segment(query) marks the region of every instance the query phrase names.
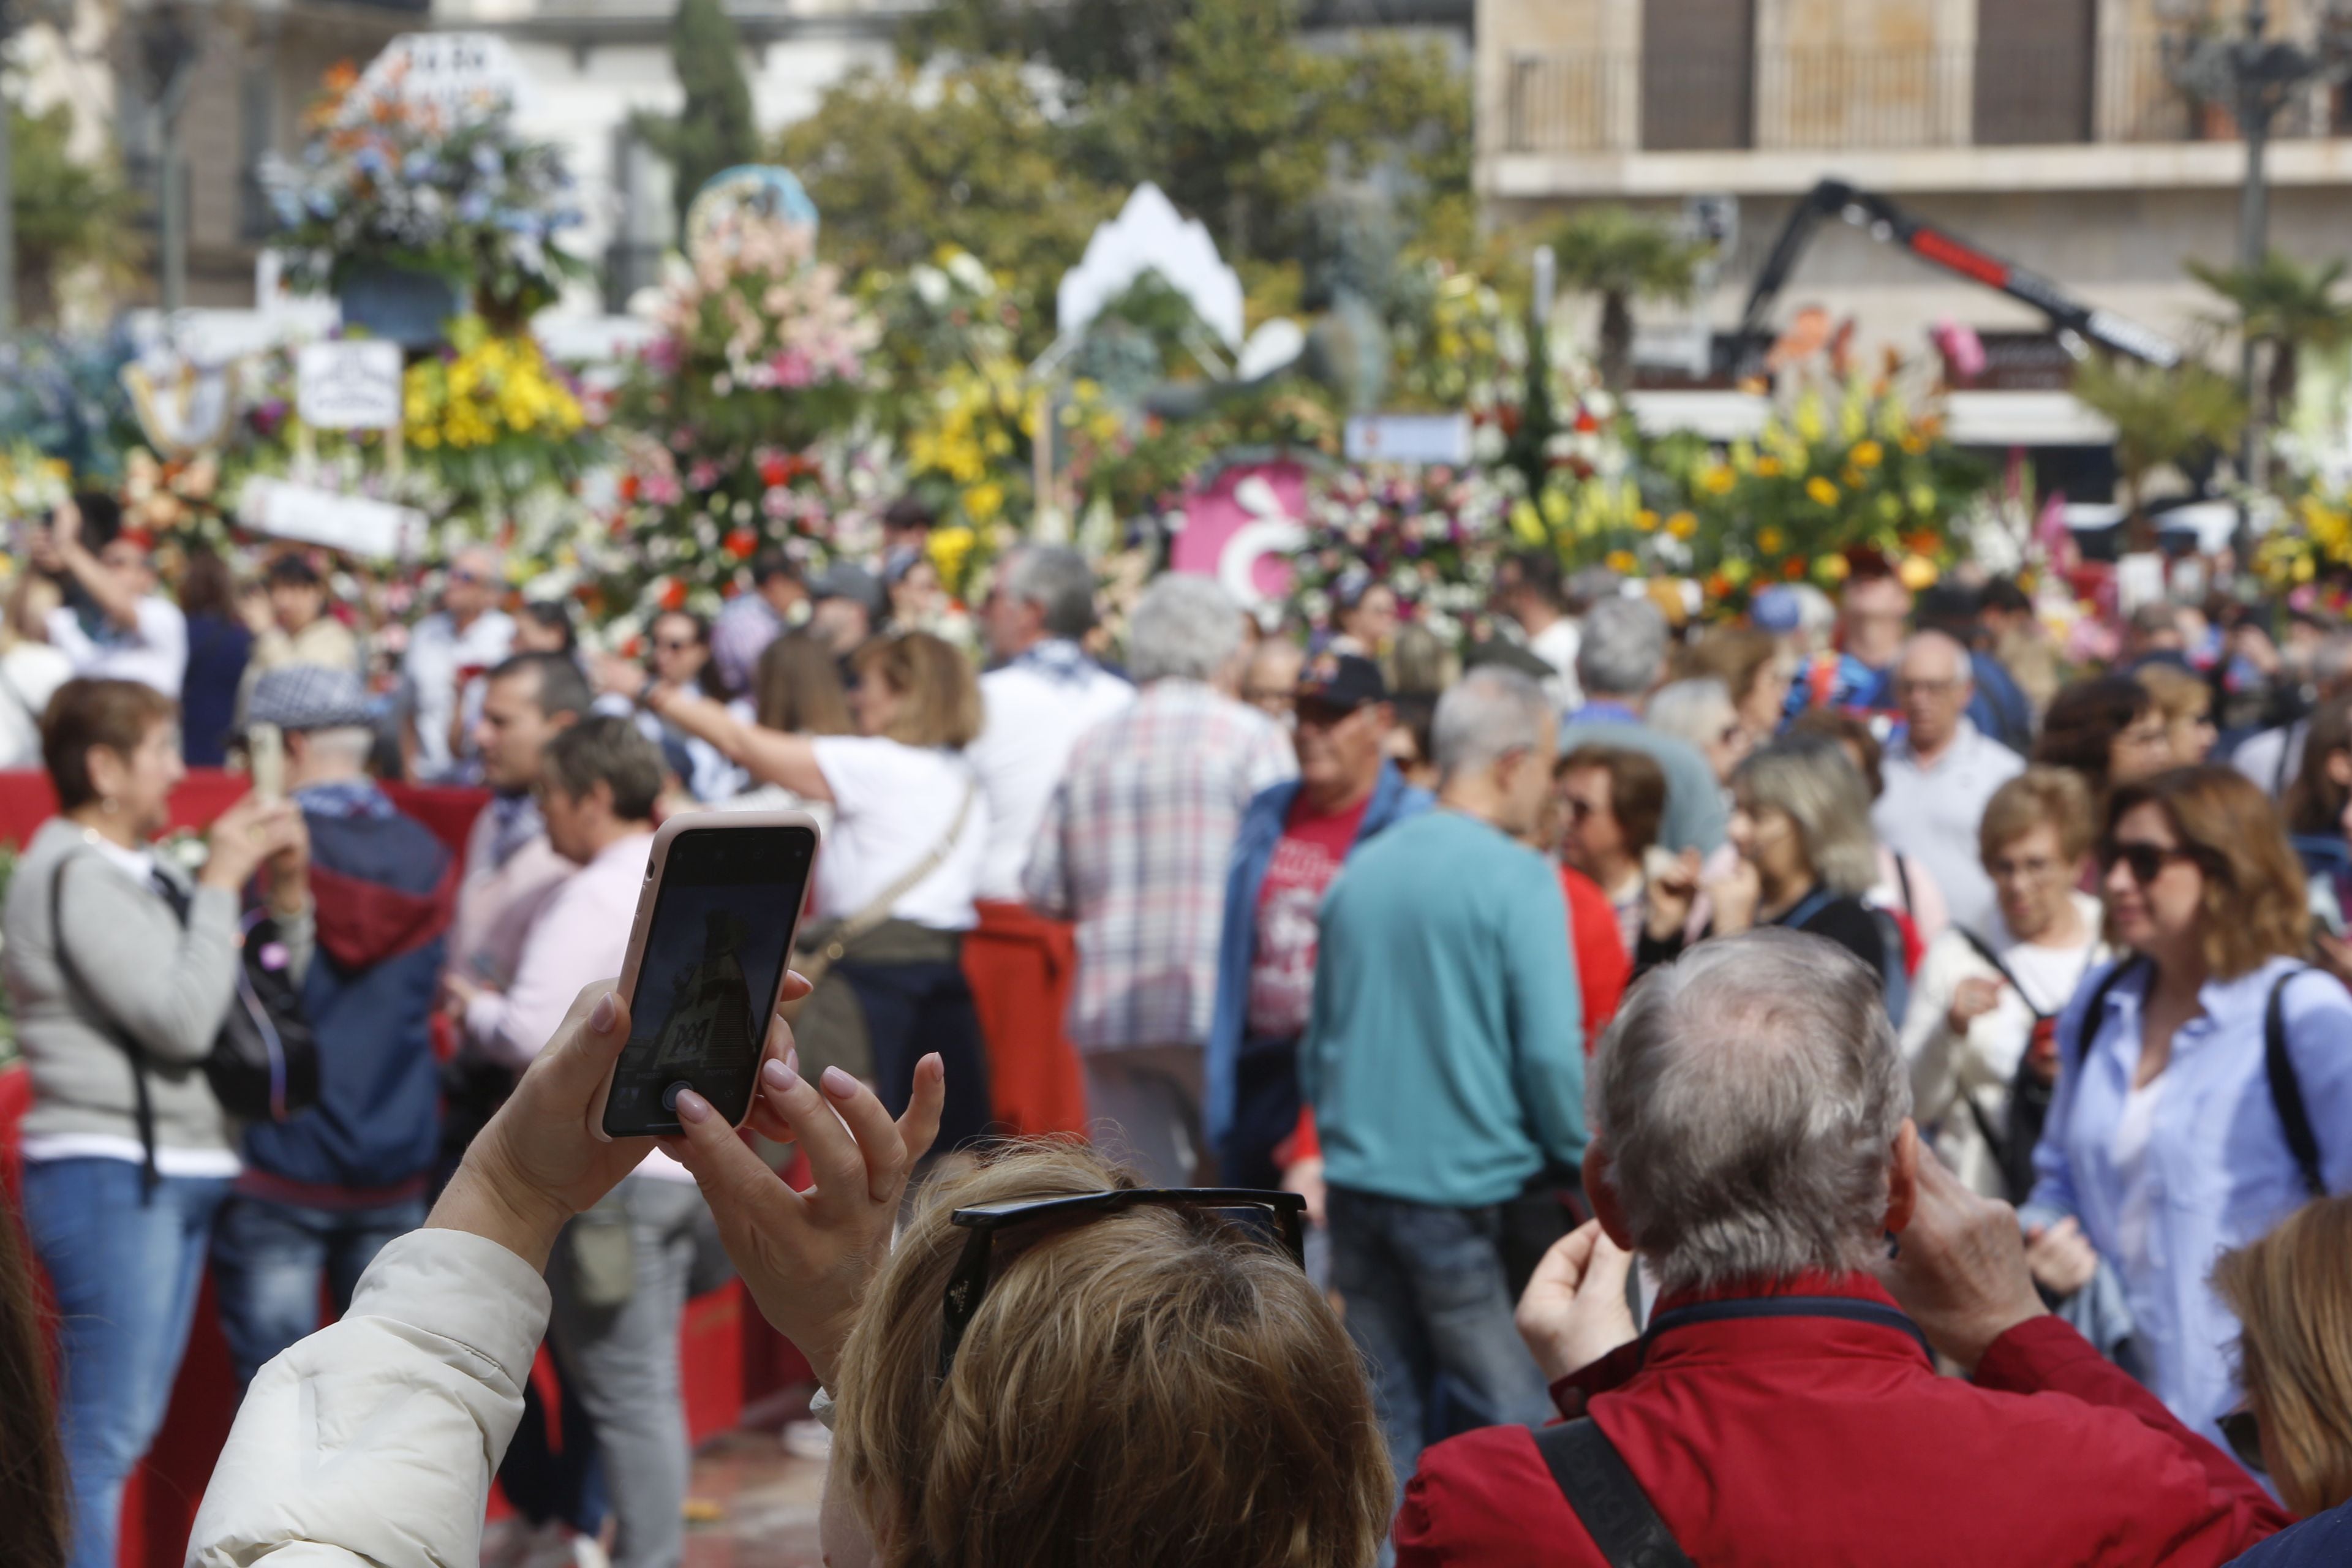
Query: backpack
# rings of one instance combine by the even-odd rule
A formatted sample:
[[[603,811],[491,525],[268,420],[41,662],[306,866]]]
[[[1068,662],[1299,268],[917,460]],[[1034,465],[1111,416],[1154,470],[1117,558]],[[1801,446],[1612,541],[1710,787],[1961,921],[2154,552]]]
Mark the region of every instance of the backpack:
[[[277,921],[264,910],[255,910],[241,921],[235,993],[219,1033],[202,1064],[208,1084],[225,1111],[242,1121],[284,1121],[315,1104],[320,1097],[320,1060],[317,1039],[289,968]],[[144,1181],[151,1188],[155,1181],[153,1115],[145,1048],[136,1038],[115,1027],[69,955],[62,936],[62,895],[66,871],[78,857],[68,855],[56,868],[50,888],[51,934],[58,965],[69,991],[80,993],[87,1017],[129,1057],[132,1068]],[[185,929],[191,900],[174,884],[157,888]]]
[[[1891,1023],[1899,1030],[1907,1009],[1910,986],[1908,948],[1902,921],[1892,912],[1863,899],[1853,900],[1873,921],[1879,937],[1881,952],[1880,968],[1884,998]],[[1818,886],[1774,924],[1799,931],[1835,900],[1836,895]]]
[[[2264,1068],[2270,1098],[2283,1127],[2286,1143],[2308,1194],[2315,1198],[2326,1195],[2319,1147],[2290,1055],[2284,1010],[2284,993],[2289,982],[2311,967],[2299,964],[2279,976],[2269,992],[2264,1013]],[[2116,963],[2094,988],[2068,1056],[2068,1066],[2078,1068],[2087,1050],[2108,997],[2126,974],[2140,967],[2145,961],[2134,955]]]

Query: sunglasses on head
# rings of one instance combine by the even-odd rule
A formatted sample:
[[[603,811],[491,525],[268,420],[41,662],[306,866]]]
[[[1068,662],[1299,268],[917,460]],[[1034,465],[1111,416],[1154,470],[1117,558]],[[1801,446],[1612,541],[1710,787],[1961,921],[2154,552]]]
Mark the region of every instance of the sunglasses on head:
[[[2231,1453],[2243,1467],[2256,1476],[2267,1476],[2267,1471],[2261,1447],[2259,1418],[2252,1409],[2242,1407],[2220,1416],[2217,1425]]]
[[[2168,866],[2178,861],[2197,859],[2195,852],[2186,847],[2162,846],[2143,842],[2121,843],[2110,839],[2101,844],[2097,855],[2103,874],[2119,864],[2126,867],[2133,880],[2143,886],[2152,883]]]
[[[1206,1211],[1227,1220],[1237,1239],[1255,1239],[1250,1233],[1270,1227],[1283,1248],[1303,1269],[1305,1197],[1294,1193],[1244,1189],[1154,1189],[1136,1188],[960,1208],[951,1213],[950,1224],[971,1231],[945,1291],[939,1374],[942,1382],[948,1377],[962,1338],[989,1289],[992,1240],[999,1232],[1021,1226],[1061,1221],[1083,1224],[1140,1205]]]

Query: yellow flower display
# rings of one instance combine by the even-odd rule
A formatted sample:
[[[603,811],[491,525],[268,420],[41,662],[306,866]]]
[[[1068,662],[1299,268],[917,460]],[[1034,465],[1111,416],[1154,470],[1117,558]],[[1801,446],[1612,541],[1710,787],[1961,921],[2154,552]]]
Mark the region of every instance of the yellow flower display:
[[[1807,497],[1822,507],[1833,506],[1838,502],[1840,493],[1836,486],[1825,477],[1817,475],[1808,479],[1804,488]]]
[[[495,336],[478,318],[465,318],[452,325],[453,358],[427,357],[407,369],[404,381],[404,437],[410,445],[425,451],[445,447],[460,450],[488,447],[509,435],[563,438],[577,433],[586,422],[580,401],[550,367],[535,341],[528,335]]]
[[[1756,539],[1757,547],[1768,554],[1778,554],[1786,545],[1786,537],[1782,530],[1775,526],[1768,525],[1759,531]]]

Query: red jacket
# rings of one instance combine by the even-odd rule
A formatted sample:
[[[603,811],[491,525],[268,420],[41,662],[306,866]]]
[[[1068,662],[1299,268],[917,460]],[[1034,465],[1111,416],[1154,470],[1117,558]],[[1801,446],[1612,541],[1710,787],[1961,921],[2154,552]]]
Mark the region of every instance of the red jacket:
[[[2161,1405],[2054,1316],[2012,1328],[1986,1354],[1972,1383],[1936,1374],[1920,1343],[1901,1327],[1820,1315],[1689,1322],[1656,1332],[1554,1386],[1555,1402],[1570,1411],[1585,1401],[1689,1559],[1705,1565],[2067,1565],[2104,1563],[2197,1568],[2226,1563],[2289,1520],[2231,1459],[2180,1426]],[[1395,1530],[1398,1568],[1474,1563],[1480,1568],[1601,1568],[1605,1563],[1559,1490],[1525,1427],[1483,1428],[1429,1448],[1408,1488]],[[1723,1294],[1834,1296],[1892,1306],[1874,1281],[1815,1276],[1773,1289]]]
[[[1576,962],[1580,985],[1585,1049],[1591,1055],[1601,1033],[1612,1019],[1630,979],[1632,966],[1614,908],[1605,892],[1592,879],[1563,865],[1558,868],[1570,919],[1571,947]]]

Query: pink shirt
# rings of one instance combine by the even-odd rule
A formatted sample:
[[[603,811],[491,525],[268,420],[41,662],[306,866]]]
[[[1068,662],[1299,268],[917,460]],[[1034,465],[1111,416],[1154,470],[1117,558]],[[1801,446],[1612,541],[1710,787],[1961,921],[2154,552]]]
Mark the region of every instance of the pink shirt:
[[[467,1009],[467,1034],[484,1056],[519,1069],[526,1068],[552,1036],[583,987],[620,976],[639,891],[643,885],[653,835],[647,831],[618,839],[561,883],[530,928],[511,984],[505,991],[482,993]]]
[[[503,866],[492,864],[491,847],[496,835],[493,811],[478,813],[468,838],[465,875],[446,947],[451,972],[479,986],[503,990],[513,982],[528,931],[545,905],[575,868],[554,851],[542,832],[510,855]]]

